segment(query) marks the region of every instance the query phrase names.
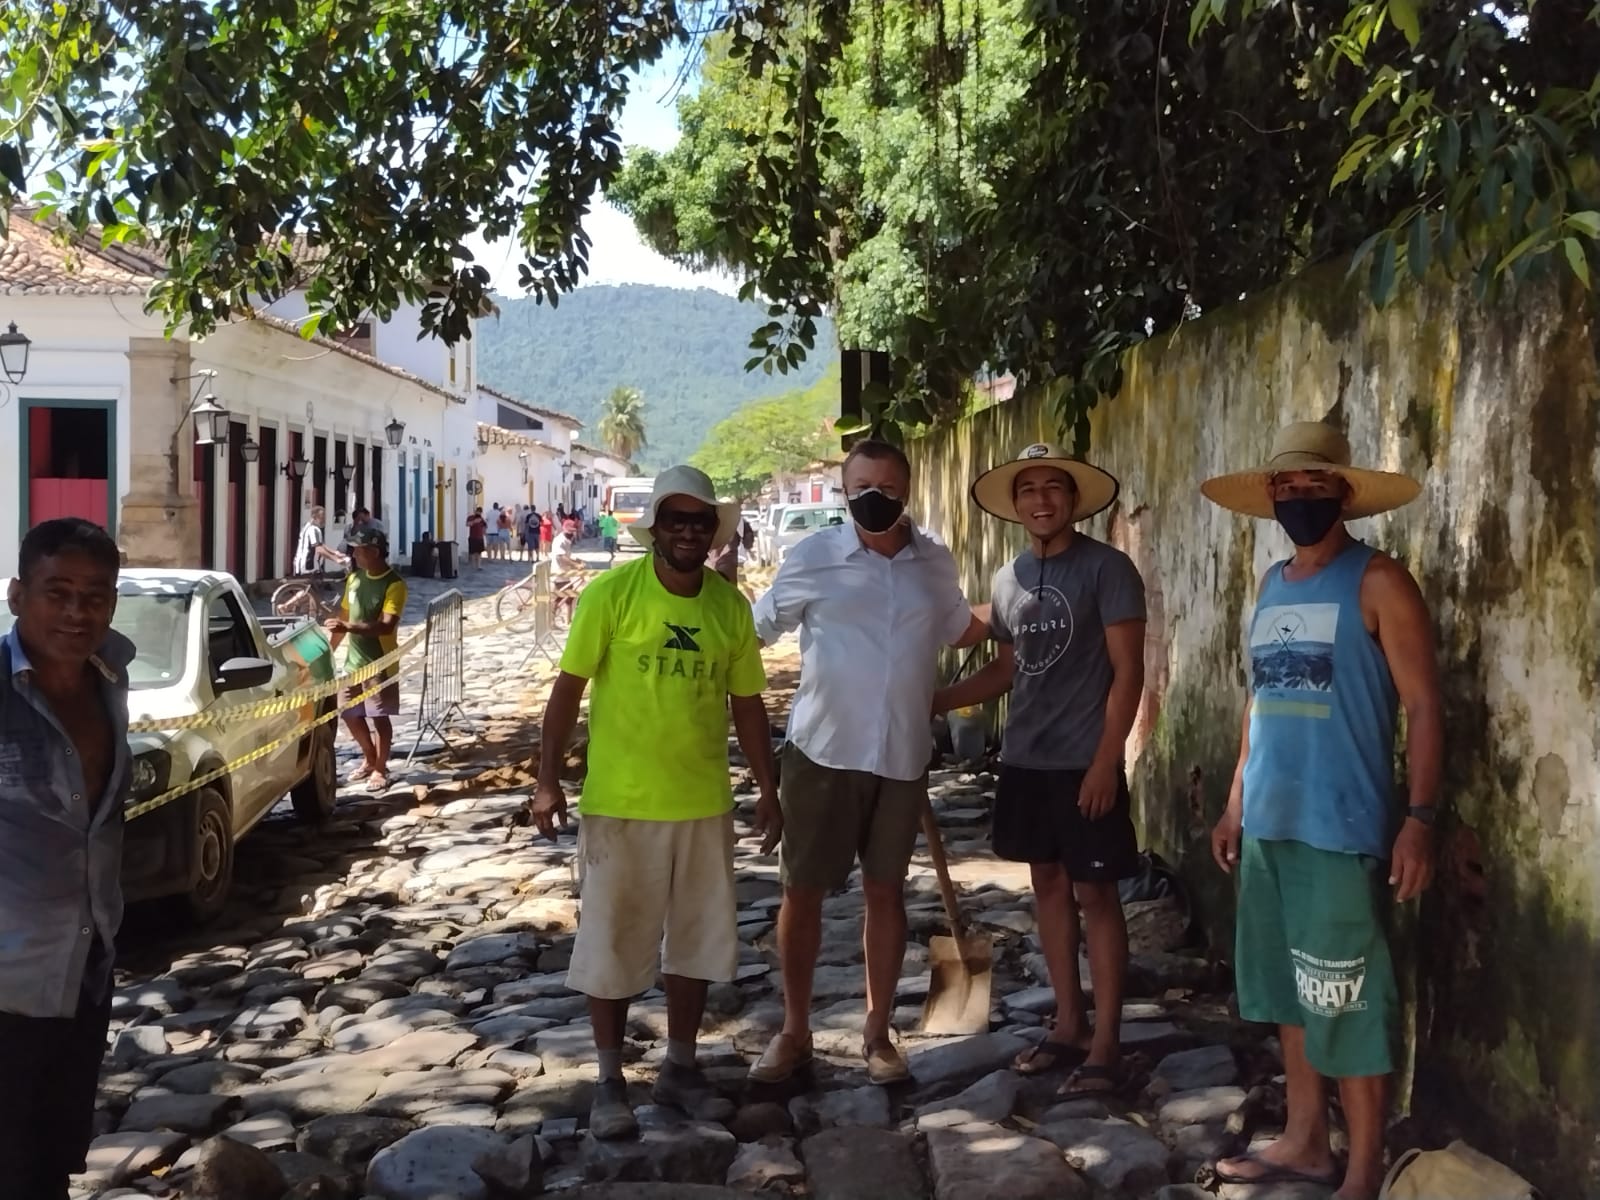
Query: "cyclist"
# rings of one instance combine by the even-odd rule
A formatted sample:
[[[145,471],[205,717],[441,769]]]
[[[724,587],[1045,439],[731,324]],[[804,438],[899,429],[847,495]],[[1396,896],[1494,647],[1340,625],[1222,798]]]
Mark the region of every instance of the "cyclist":
[[[587,566],[574,552],[574,538],[564,525],[556,531],[550,550],[550,556],[554,597],[554,613],[559,614],[564,609],[569,622],[571,617]]]
[[[327,545],[323,528],[326,516],[325,509],[319,505],[310,509],[306,522],[300,530],[294,564],[295,573],[299,575],[322,575],[324,562],[331,562],[342,568],[348,565],[348,559]]]

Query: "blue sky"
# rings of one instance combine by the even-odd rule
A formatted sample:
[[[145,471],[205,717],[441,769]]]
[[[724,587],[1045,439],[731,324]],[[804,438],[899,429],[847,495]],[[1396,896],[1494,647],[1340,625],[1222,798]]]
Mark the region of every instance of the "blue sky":
[[[584,224],[593,242],[587,283],[644,283],[686,288],[710,287],[733,295],[738,289],[737,281],[720,272],[693,273],[672,263],[644,245],[629,218],[601,200]],[[619,126],[625,146],[644,146],[664,152],[678,141],[674,86],[686,52],[681,48],[639,75]],[[475,239],[468,244],[492,273],[496,290],[510,296],[518,295],[515,246],[503,245],[489,246]],[[692,75],[685,85],[686,89],[697,85],[697,75]]]

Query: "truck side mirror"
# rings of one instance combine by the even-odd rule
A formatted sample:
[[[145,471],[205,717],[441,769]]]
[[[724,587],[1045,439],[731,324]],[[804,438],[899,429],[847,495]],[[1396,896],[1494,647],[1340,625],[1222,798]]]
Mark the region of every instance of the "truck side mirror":
[[[248,689],[263,686],[271,682],[274,669],[272,661],[254,657],[236,657],[226,661],[219,669],[213,682],[213,689],[219,693]]]

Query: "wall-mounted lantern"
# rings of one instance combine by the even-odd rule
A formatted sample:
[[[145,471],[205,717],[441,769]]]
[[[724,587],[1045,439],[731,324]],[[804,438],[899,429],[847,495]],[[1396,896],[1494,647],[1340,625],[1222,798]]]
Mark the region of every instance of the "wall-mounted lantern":
[[[10,321],[8,330],[0,336],[0,369],[11,384],[20,384],[27,372],[31,339],[19,332],[17,324]]]
[[[398,449],[401,445],[406,426],[404,422],[394,418],[385,427],[385,434],[389,447]]]

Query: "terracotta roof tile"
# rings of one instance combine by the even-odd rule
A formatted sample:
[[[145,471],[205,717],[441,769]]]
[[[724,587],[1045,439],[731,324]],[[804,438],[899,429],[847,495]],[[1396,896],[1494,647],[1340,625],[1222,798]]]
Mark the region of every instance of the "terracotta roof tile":
[[[13,212],[9,218],[5,238],[0,243],[0,295],[145,295],[156,279],[143,259],[134,254],[103,250],[81,239],[65,244],[52,232],[27,218],[24,214]]]

